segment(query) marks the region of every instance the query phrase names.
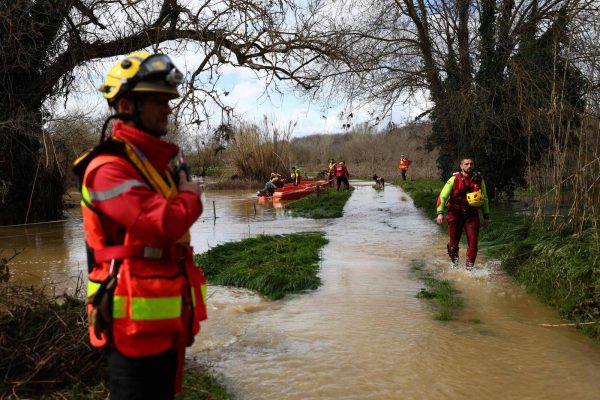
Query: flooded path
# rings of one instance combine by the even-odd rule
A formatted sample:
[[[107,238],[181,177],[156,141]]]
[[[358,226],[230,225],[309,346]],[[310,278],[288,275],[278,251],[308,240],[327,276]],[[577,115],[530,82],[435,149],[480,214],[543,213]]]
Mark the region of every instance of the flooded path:
[[[600,347],[585,336],[569,328],[543,328],[536,324],[560,322],[556,312],[538,302],[499,270],[497,264],[479,258],[477,272],[450,271],[443,274],[455,282],[465,301],[465,310],[460,320],[447,323],[435,321],[427,303],[414,297],[422,285],[411,273],[410,260],[421,259],[434,269],[446,272],[445,236],[413,206],[412,201],[398,188],[388,185],[384,192],[375,192],[367,182],[355,182],[357,189],[347,203],[344,218],[319,221],[288,217],[283,210],[255,206],[256,197],[248,192],[234,191],[207,192],[204,199],[205,213],[192,229],[193,244],[199,253],[220,243],[258,235],[320,230],[325,232],[330,242],[323,249],[321,271],[322,286],[315,291],[271,302],[244,290],[209,287],[209,317],[189,354],[200,363],[209,365],[239,399],[600,399]],[[56,284],[62,288],[74,286],[78,272],[85,270],[85,255],[80,224],[76,217],[66,222],[25,227],[0,228],[3,249],[27,248],[11,265],[14,278],[21,282]]]
[[[211,317],[193,349],[199,362],[210,365],[240,399],[563,399],[567,398],[598,399],[600,391],[600,347],[574,330],[537,327],[537,323],[558,322],[556,313],[533,299],[490,263],[477,273],[452,272],[447,275],[458,283],[466,304],[464,321],[445,323],[435,321],[427,304],[414,297],[422,286],[411,273],[410,260],[423,258],[434,268],[446,268],[445,240],[433,223],[424,218],[398,188],[389,186],[381,193],[374,192],[369,183],[360,183],[347,204],[343,218],[327,222],[323,228],[331,242],[324,247],[321,274],[323,285],[316,291],[274,302],[264,302],[246,291],[213,290],[211,300]],[[468,319],[480,319],[482,323],[474,324]]]

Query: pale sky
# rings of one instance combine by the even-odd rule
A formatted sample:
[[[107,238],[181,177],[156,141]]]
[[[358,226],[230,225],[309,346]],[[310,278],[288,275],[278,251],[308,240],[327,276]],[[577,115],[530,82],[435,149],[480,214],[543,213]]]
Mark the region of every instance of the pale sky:
[[[343,109],[344,101],[340,98],[340,104],[323,112],[323,105],[315,101],[309,101],[294,94],[291,86],[281,82],[278,88],[286,93],[281,94],[270,88],[265,94],[266,80],[257,77],[253,71],[243,68],[227,66],[222,69],[223,74],[217,85],[219,93],[229,92],[228,96],[220,96],[223,102],[234,109],[235,115],[248,122],[261,122],[265,115],[278,126],[286,126],[290,123],[296,123],[293,133],[293,138],[314,134],[326,134],[343,132],[342,124],[350,121],[341,121],[338,116]],[[64,99],[58,99],[53,108],[57,116],[78,110],[93,115],[107,112],[106,102],[96,89],[101,83],[116,59],[111,59],[91,64],[94,69],[81,71],[81,80],[76,91],[71,94],[65,106]],[[392,119],[397,125],[403,125],[423,111],[426,99],[422,98],[415,102],[421,105],[398,105],[393,108]],[[191,72],[199,62],[199,57],[190,52],[172,58],[175,64],[183,72]],[[373,108],[366,106],[352,110],[354,116],[351,122],[353,126],[371,120],[367,112]],[[220,124],[220,113],[215,113],[215,118],[210,122],[214,127]],[[385,128],[390,119],[385,119],[379,125],[380,130]]]

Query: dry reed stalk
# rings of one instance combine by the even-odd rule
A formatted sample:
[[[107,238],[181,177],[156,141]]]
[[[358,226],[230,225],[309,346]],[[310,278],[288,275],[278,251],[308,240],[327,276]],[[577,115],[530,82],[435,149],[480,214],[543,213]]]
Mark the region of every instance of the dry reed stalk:
[[[290,147],[289,143],[292,133],[292,124],[285,129],[277,127],[265,117],[262,126],[252,124],[242,123],[235,128],[234,138],[228,150],[229,164],[235,169],[238,176],[245,179],[256,180],[263,182],[269,178],[271,172],[277,172],[286,177],[291,168]]]
[[[55,389],[77,384],[83,387],[93,386],[105,379],[106,367],[104,359],[99,352],[89,346],[85,307],[80,299],[66,295],[51,298],[40,289],[18,286],[7,283],[0,285],[0,368],[3,378],[0,388],[1,393],[15,393],[22,396],[33,396],[45,393]]]

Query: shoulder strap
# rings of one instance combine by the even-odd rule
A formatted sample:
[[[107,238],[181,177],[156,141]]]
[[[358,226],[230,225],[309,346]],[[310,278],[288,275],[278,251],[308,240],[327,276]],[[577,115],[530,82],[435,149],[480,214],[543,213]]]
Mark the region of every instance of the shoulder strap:
[[[96,158],[101,155],[112,155],[117,157],[126,158],[123,145],[119,142],[112,140],[108,140],[86,151],[75,160],[73,164],[73,171],[77,177],[80,185],[83,181],[85,173],[89,164]]]

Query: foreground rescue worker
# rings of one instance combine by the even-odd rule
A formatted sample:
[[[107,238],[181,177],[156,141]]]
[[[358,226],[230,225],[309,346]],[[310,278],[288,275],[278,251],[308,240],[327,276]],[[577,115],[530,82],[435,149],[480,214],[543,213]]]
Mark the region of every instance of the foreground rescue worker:
[[[485,182],[480,173],[474,171],[474,161],[470,158],[463,158],[460,164],[461,171],[453,174],[446,183],[439,196],[437,206],[437,224],[443,224],[444,214],[447,210],[446,219],[448,223],[449,241],[447,246],[449,255],[454,267],[458,265],[459,242],[464,228],[468,244],[465,267],[468,271],[473,268],[477,254],[478,238],[480,223],[479,209],[483,212],[483,228],[487,230],[489,223],[489,204],[486,189]]]
[[[402,154],[399,161],[398,165],[398,169],[401,173],[402,178],[405,182],[406,178],[406,174],[408,170],[409,166],[411,162],[404,154]]]
[[[200,321],[206,318],[206,285],[201,268],[195,265],[188,230],[201,214],[200,188],[197,183],[187,181],[185,170],[172,172],[168,164],[178,153],[178,147],[159,138],[167,133],[169,115],[172,111],[168,101],[180,96],[177,89],[183,77],[167,55],[138,52],[126,57],[113,66],[100,90],[116,113],[106,120],[115,119],[112,135],[105,135],[103,128],[100,145],[86,152],[75,162],[74,171],[80,177],[82,188],[82,210],[88,258],[88,310],[90,339],[93,346],[103,348],[108,359],[111,399],[171,399],[180,391],[186,345],[191,345],[200,328]]]
[[[293,166],[292,169],[290,177],[292,183],[296,186],[300,183],[302,178],[300,170],[295,166]]]
[[[334,159],[333,158],[329,160],[329,165],[328,163],[327,170],[328,184],[330,187],[334,187],[335,181],[335,166],[336,164]]]
[[[345,185],[345,189],[348,190],[350,189],[349,180],[348,182],[349,176],[349,174],[344,161],[341,161],[335,165],[335,170],[334,168],[336,179],[336,191],[339,191],[340,187],[342,183]]]

